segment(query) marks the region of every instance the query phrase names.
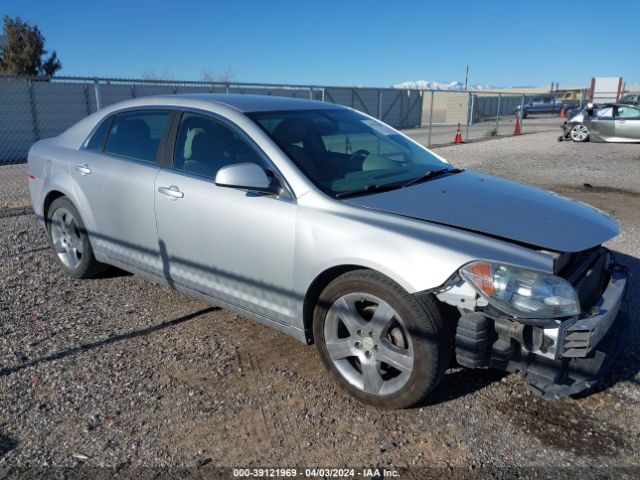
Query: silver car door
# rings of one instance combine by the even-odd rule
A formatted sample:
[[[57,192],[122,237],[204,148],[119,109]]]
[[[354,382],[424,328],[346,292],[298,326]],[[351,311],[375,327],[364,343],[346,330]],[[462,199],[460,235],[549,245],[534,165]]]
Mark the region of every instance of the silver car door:
[[[640,141],[640,108],[633,106],[625,106],[618,106],[615,121],[615,136],[622,141]]]
[[[158,175],[155,186],[158,241],[164,264],[164,274],[169,283],[181,285],[283,323],[288,323],[291,315],[291,288],[293,264],[296,206],[294,199],[269,196],[236,189],[216,186],[213,180],[219,168],[235,163],[253,162],[266,167],[268,162],[243,133],[217,119],[185,111],[176,134],[173,168],[162,169]]]
[[[161,262],[157,246],[157,234],[154,210],[154,183],[159,170],[156,160],[156,155],[171,113],[167,110],[132,110],[114,116],[109,122],[108,136],[104,143],[82,149],[72,158],[71,171],[80,205],[80,209],[95,248],[109,259],[161,274]]]
[[[591,135],[593,141],[595,135],[606,141],[615,138],[615,125],[613,115],[613,107],[610,106],[594,110],[593,115],[589,119],[587,125]]]

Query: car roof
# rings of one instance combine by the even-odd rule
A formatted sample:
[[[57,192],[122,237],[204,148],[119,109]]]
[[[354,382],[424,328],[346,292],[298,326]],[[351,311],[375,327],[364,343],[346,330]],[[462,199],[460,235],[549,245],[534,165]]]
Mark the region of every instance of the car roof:
[[[345,107],[331,103],[305,99],[280,96],[245,94],[218,94],[195,93],[191,94],[182,94],[155,96],[155,98],[171,99],[173,105],[180,103],[180,99],[184,100],[187,105],[190,101],[207,102],[215,104],[221,104],[235,109],[244,113],[274,111],[301,110],[313,110],[344,109]],[[151,99],[153,97],[141,97],[142,104],[145,98]]]

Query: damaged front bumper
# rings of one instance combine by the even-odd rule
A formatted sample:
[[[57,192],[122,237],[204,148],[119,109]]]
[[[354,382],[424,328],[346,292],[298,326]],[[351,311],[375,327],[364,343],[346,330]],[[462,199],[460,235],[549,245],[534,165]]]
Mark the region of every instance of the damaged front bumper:
[[[574,320],[565,321],[557,329],[544,329],[545,335],[556,339],[555,349],[550,348],[546,353],[521,351],[519,357],[510,360],[505,367],[510,371],[523,371],[527,374],[528,387],[532,392],[545,398],[557,398],[569,396],[589,388],[597,384],[617,360],[624,344],[627,319],[626,315],[618,315],[628,282],[626,270],[614,264],[609,282],[602,295],[586,317]]]
[[[563,142],[561,141],[569,140],[570,138],[569,133],[570,135],[571,128],[576,124],[571,122],[567,121],[563,122],[562,127],[561,125],[562,134],[558,137],[558,141]]]
[[[575,318],[564,320],[551,320],[544,325],[528,325],[517,319],[492,314],[487,310],[464,313],[459,319],[456,334],[456,358],[459,364],[473,368],[484,367],[493,367],[515,372],[526,373],[528,390],[546,399],[566,397],[592,387],[598,383],[616,361],[623,347],[627,322],[626,316],[619,313],[628,283],[627,270],[611,261],[610,255],[604,251],[592,265],[592,271],[606,271],[608,276],[599,296],[585,314]],[[594,293],[599,280],[597,275],[585,275],[578,285],[579,291]]]

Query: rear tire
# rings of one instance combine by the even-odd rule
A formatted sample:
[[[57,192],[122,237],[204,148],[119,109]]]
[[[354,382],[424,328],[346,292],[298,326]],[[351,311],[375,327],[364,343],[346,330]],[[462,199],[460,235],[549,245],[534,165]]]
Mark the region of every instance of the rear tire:
[[[357,399],[368,404],[385,408],[406,408],[421,402],[441,380],[451,358],[452,339],[435,300],[430,295],[419,300],[387,277],[369,270],[356,270],[342,275],[329,284],[321,294],[314,312],[313,327],[315,342],[324,365],[341,387]]]
[[[49,242],[57,262],[68,275],[75,278],[89,278],[103,272],[108,266],[99,262],[95,258],[90,241],[80,214],[73,204],[65,197],[59,197],[53,201],[47,212],[46,219],[47,230]]]

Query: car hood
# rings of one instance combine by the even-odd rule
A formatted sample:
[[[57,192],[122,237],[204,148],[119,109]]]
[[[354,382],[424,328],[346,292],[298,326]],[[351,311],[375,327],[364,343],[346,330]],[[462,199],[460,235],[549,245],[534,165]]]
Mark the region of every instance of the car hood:
[[[619,230],[616,222],[606,214],[584,203],[564,198],[550,192],[522,184],[470,171],[441,177],[413,186],[370,195],[345,199],[348,203],[389,213],[452,226],[560,252],[575,252],[596,246],[617,235]]]

